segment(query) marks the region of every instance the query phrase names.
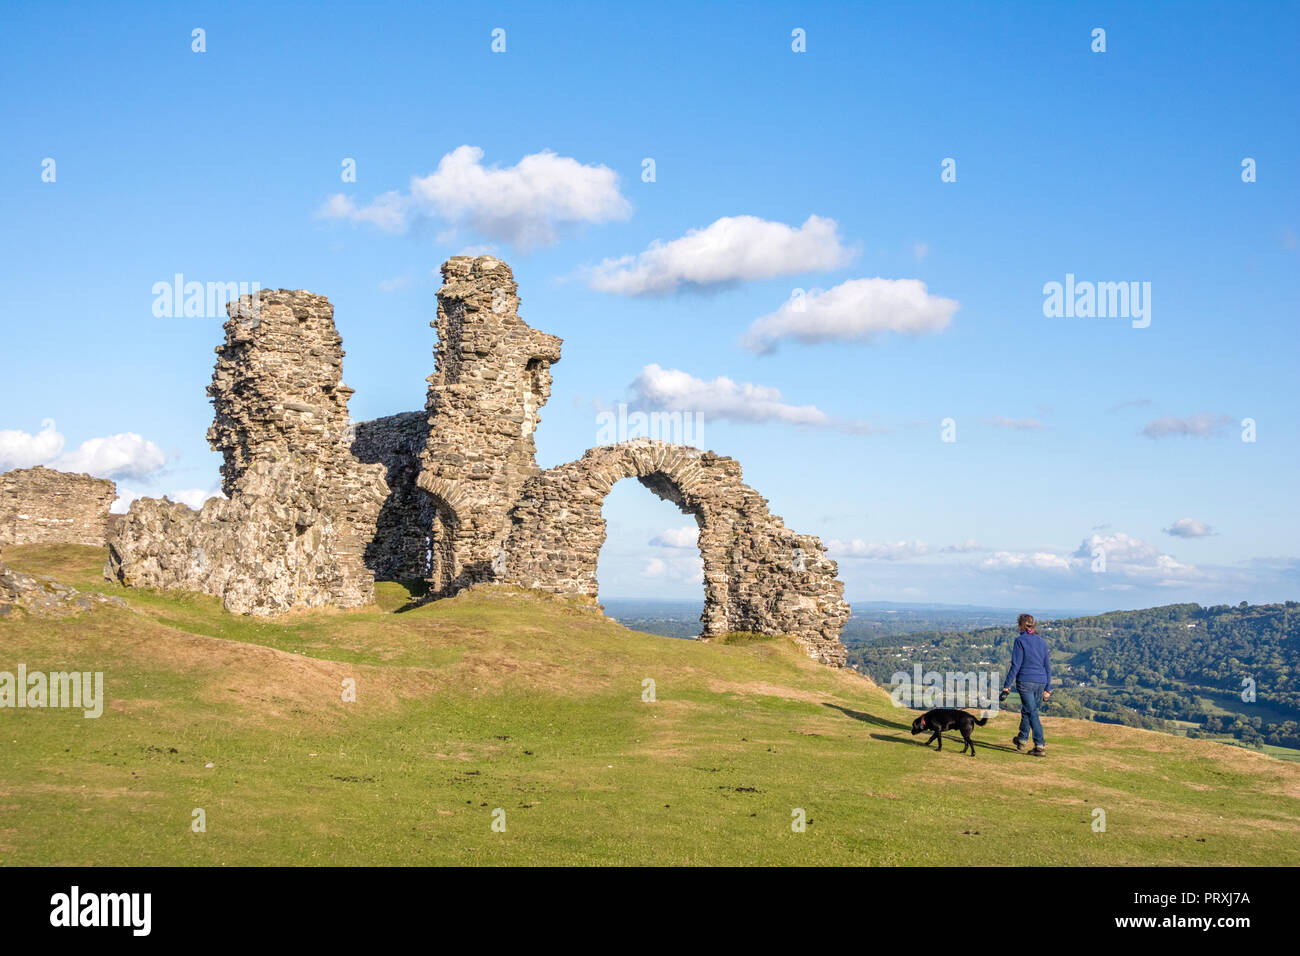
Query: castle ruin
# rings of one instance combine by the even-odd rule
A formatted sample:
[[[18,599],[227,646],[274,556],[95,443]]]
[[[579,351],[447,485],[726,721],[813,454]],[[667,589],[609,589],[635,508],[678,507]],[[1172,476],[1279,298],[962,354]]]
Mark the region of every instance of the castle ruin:
[[[0,545],[53,544],[78,544],[102,547],[105,543],[110,519],[110,509],[117,496],[115,482],[82,474],[67,473],[39,466],[0,473]]]
[[[194,590],[220,596],[227,611],[265,616],[300,607],[358,607],[373,602],[374,573],[365,565],[365,552],[388,492],[383,465],[362,463],[351,453],[347,403],[353,391],[341,382],[343,352],[328,299],[305,292],[281,289],[244,297],[228,305],[225,335],[209,390],[216,418],[207,435],[210,445],[223,453],[222,479],[227,499],[210,498],[199,511],[166,500],[137,498],[110,544],[105,574],[129,586]]]
[[[493,257],[453,257],[443,265],[436,320],[435,366],[425,408],[349,427],[346,404],[353,391],[341,383],[341,345],[326,298],[278,289],[232,303],[211,387],[216,419],[207,438],[224,455],[223,486],[229,500],[212,499],[199,512],[163,501],[138,499],[112,542],[106,574],[130,585],[190,589],[220,595],[228,610],[264,615],[304,606],[357,606],[373,600],[373,580],[425,580],[431,597],[447,597],[475,584],[503,584],[597,598],[596,566],[605,535],[602,502],[616,481],[631,477],[695,518],[704,570],[703,638],[740,630],[791,635],[813,659],[838,667],[846,660],[839,634],[850,613],[836,567],[818,538],[789,531],[756,491],[743,483],[739,463],[709,451],[647,440],[597,447],[576,461],[544,471],[538,467],[533,436],[551,389],[551,367],[560,360],[561,339],[529,327],[518,314],[517,286],[507,263]]]

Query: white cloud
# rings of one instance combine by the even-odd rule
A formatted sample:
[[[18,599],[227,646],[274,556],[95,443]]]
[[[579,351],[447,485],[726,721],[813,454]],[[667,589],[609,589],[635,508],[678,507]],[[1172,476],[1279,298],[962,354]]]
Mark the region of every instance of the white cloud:
[[[665,559],[655,557],[648,560],[642,571],[642,577],[670,581],[681,584],[695,585],[703,583],[703,562],[699,552],[678,555]]]
[[[647,562],[645,567],[642,572],[642,576],[646,577],[655,578],[666,576],[668,566],[666,562],[659,558],[651,558]]]
[[[629,404],[646,410],[695,414],[706,420],[752,424],[775,423],[831,427],[850,434],[878,434],[892,429],[860,421],[835,418],[813,405],[794,405],[784,402],[780,390],[773,387],[735,381],[724,376],[709,380],[697,378],[681,370],[664,368],[652,363],[646,366],[630,386]]]
[[[381,280],[378,285],[379,290],[383,292],[388,293],[404,290],[412,285],[413,279],[411,276],[398,276],[392,278]]]
[[[211,498],[225,498],[224,494],[218,491],[199,489],[183,489],[170,492],[165,496],[176,503],[182,503],[195,510],[200,510],[205,502]]]
[[[1143,407],[1153,405],[1151,398],[1136,398],[1122,401],[1114,405],[1107,409],[1107,413],[1114,413],[1130,407]]]
[[[496,243],[478,243],[477,244],[463,245],[459,247],[458,255],[473,256],[497,256],[500,250]],[[441,274],[437,270],[433,270],[433,274],[437,275]],[[454,241],[454,237],[449,237],[447,241]]]
[[[793,339],[807,345],[827,341],[873,342],[881,333],[892,332],[911,335],[934,334],[946,328],[959,305],[958,301],[929,294],[924,282],[914,279],[867,278],[850,280],[826,290],[814,289],[802,296],[793,296],[774,312],[755,320],[742,338],[743,347],[758,353],[771,352],[782,339]]]
[[[1149,543],[1120,532],[1106,535],[1093,534],[1083,540],[1073,553],[1067,554],[1049,551],[1019,552],[1001,551],[979,563],[980,570],[1009,573],[1022,583],[1050,580],[1053,586],[1060,586],[1064,580],[1071,580],[1076,587],[1122,590],[1132,585],[1163,587],[1179,586],[1207,579],[1199,568],[1178,561]]]
[[[166,462],[166,456],[157,445],[134,433],[124,433],[105,437],[88,439],[77,448],[56,458],[50,467],[67,472],[85,473],[104,478],[142,478],[162,468]]]
[[[110,507],[110,514],[126,514],[129,510],[132,503],[136,500],[145,496],[141,493],[118,486],[118,496]]]
[[[1046,427],[1040,420],[1035,418],[1014,419],[1003,416],[993,416],[980,419],[982,423],[995,427],[1016,430],[1038,430]]]
[[[41,430],[34,435],[18,430],[0,430],[0,471],[33,467],[37,465],[45,465],[61,453],[65,443],[65,437],[57,431],[55,422],[51,419],[44,419],[41,423]]]
[[[689,230],[685,236],[666,242],[655,241],[642,253],[606,260],[587,271],[590,287],[606,292],[631,296],[663,295],[675,292],[682,287],[701,289],[738,281],[763,279],[809,271],[828,271],[847,265],[855,253],[842,244],[835,219],[812,215],[798,228],[748,215],[720,218],[705,228]]]
[[[1159,557],[1160,553],[1157,548],[1140,539],[1134,538],[1122,532],[1115,532],[1114,534],[1104,535],[1094,533],[1084,540],[1074,554],[1076,558],[1091,559],[1099,549],[1103,552],[1108,563],[1119,563],[1135,565],[1149,565]]]
[[[1174,522],[1170,527],[1163,529],[1164,533],[1173,536],[1187,538],[1196,538],[1214,535],[1215,533],[1209,525],[1202,521],[1187,516]]]
[[[1166,416],[1152,420],[1142,429],[1141,434],[1152,439],[1175,436],[1211,437],[1235,422],[1231,415],[1203,412],[1185,417]]]
[[[1014,552],[1000,551],[980,563],[980,567],[986,570],[1016,570],[1025,569],[1059,571],[1070,571],[1072,567],[1070,558],[1049,552],[1018,553]]]
[[[919,540],[909,541],[904,540],[880,542],[868,542],[858,539],[845,541],[832,539],[827,544],[827,550],[833,556],[838,557],[893,561],[910,559],[927,555],[930,550],[928,545]]]
[[[918,261],[924,260],[928,255],[930,251],[930,247],[927,242],[918,241],[913,244],[912,250],[914,258]]]
[[[861,539],[843,540],[834,539],[827,542],[827,551],[835,558],[892,561],[908,561],[934,554],[964,554],[984,550],[975,539],[967,539],[959,543],[935,549],[921,540],[908,540],[869,542]]]
[[[781,392],[776,388],[748,383],[738,383],[727,377],[703,380],[677,369],[664,369],[656,364],[646,365],[631,385],[633,400],[638,405],[668,411],[698,412],[707,419],[749,423],[775,422],[812,425],[834,425],[832,418],[813,405],[793,405],[783,402]]]
[[[678,528],[661,531],[650,540],[649,545],[675,549],[697,548],[698,544],[698,535],[699,529],[697,525],[689,525]]]
[[[368,223],[388,232],[401,233],[406,231],[411,207],[410,202],[396,191],[389,191],[377,197],[366,207],[358,207],[351,198],[343,194],[332,194],[318,211],[318,218],[341,219]]]
[[[321,217],[366,222],[393,233],[407,232],[413,222],[435,218],[490,239],[505,241],[522,248],[553,244],[564,227],[580,223],[597,223],[628,218],[632,206],[620,192],[617,173],[603,165],[585,165],[547,150],[524,156],[516,165],[504,168],[483,165],[484,150],[464,144],[441,158],[436,169],[426,176],[412,176],[408,195],[390,190],[362,208],[342,193],[330,196],[317,214]]]
[[[0,471],[39,465],[70,473],[84,473],[103,478],[143,478],[161,469],[166,463],[166,456],[158,446],[133,432],[89,439],[73,450],[64,452],[65,438],[57,429],[53,419],[44,419],[40,433],[33,435],[17,430],[0,430]]]

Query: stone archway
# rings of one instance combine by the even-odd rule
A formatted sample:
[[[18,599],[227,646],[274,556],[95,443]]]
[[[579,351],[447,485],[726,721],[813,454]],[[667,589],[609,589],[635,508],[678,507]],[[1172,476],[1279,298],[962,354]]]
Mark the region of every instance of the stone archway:
[[[695,492],[694,473],[699,470],[689,449],[655,443],[629,443],[592,449],[579,460],[548,470],[526,482],[519,501],[511,513],[511,529],[506,541],[506,580],[548,591],[598,597],[597,564],[607,534],[602,504],[616,482],[633,477],[662,499],[672,502],[685,514],[693,516],[699,528],[699,545],[704,566],[705,615],[701,619],[705,636],[727,633],[725,610],[729,602],[725,559],[718,545],[720,509]]]
[[[528,479],[510,516],[502,581],[550,592],[598,597],[597,564],[606,533],[602,509],[604,499],[616,482],[631,477],[696,518],[704,570],[705,607],[700,621],[706,639],[738,630],[789,634],[802,644],[811,658],[842,666],[846,655],[838,635],[849,614],[835,563],[827,558],[819,538],[791,533],[758,493],[743,483],[740,465],[735,460],[697,449],[644,439],[591,449],[581,458]]]

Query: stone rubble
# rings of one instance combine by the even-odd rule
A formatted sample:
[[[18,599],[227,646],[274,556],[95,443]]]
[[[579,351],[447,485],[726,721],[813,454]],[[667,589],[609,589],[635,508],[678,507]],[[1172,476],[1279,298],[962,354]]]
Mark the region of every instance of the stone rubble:
[[[49,578],[33,576],[14,570],[0,561],[0,619],[11,616],[16,610],[39,616],[62,616],[102,607],[126,608],[126,602],[121,598],[93,593],[82,593],[69,586],[61,584]]]

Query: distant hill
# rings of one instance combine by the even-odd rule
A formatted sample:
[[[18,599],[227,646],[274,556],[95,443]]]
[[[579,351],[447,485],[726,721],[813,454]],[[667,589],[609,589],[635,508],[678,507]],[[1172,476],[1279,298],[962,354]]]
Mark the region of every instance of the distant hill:
[[[628,628],[648,633],[679,638],[696,638],[700,633],[703,601],[626,598],[601,598],[601,604],[606,615]]]
[[[1051,703],[1053,713],[1195,736],[1234,740],[1250,746],[1300,749],[1300,603],[1203,607],[1185,604],[1040,622],[1039,630],[1053,650],[1054,676],[1063,686]],[[896,671],[909,671],[915,662],[934,669],[993,667],[1005,675],[1017,630],[1012,626],[968,630],[930,629],[884,635],[850,646],[850,663],[885,685]]]
[[[846,644],[871,641],[883,635],[912,633],[923,630],[962,631],[1002,625],[1016,620],[1020,610],[969,605],[880,602],[853,602],[851,616],[844,629],[842,638]],[[601,598],[606,614],[628,627],[672,637],[694,637],[698,635],[702,601],[643,598]],[[1055,616],[1066,616],[1074,612],[1057,611]]]

